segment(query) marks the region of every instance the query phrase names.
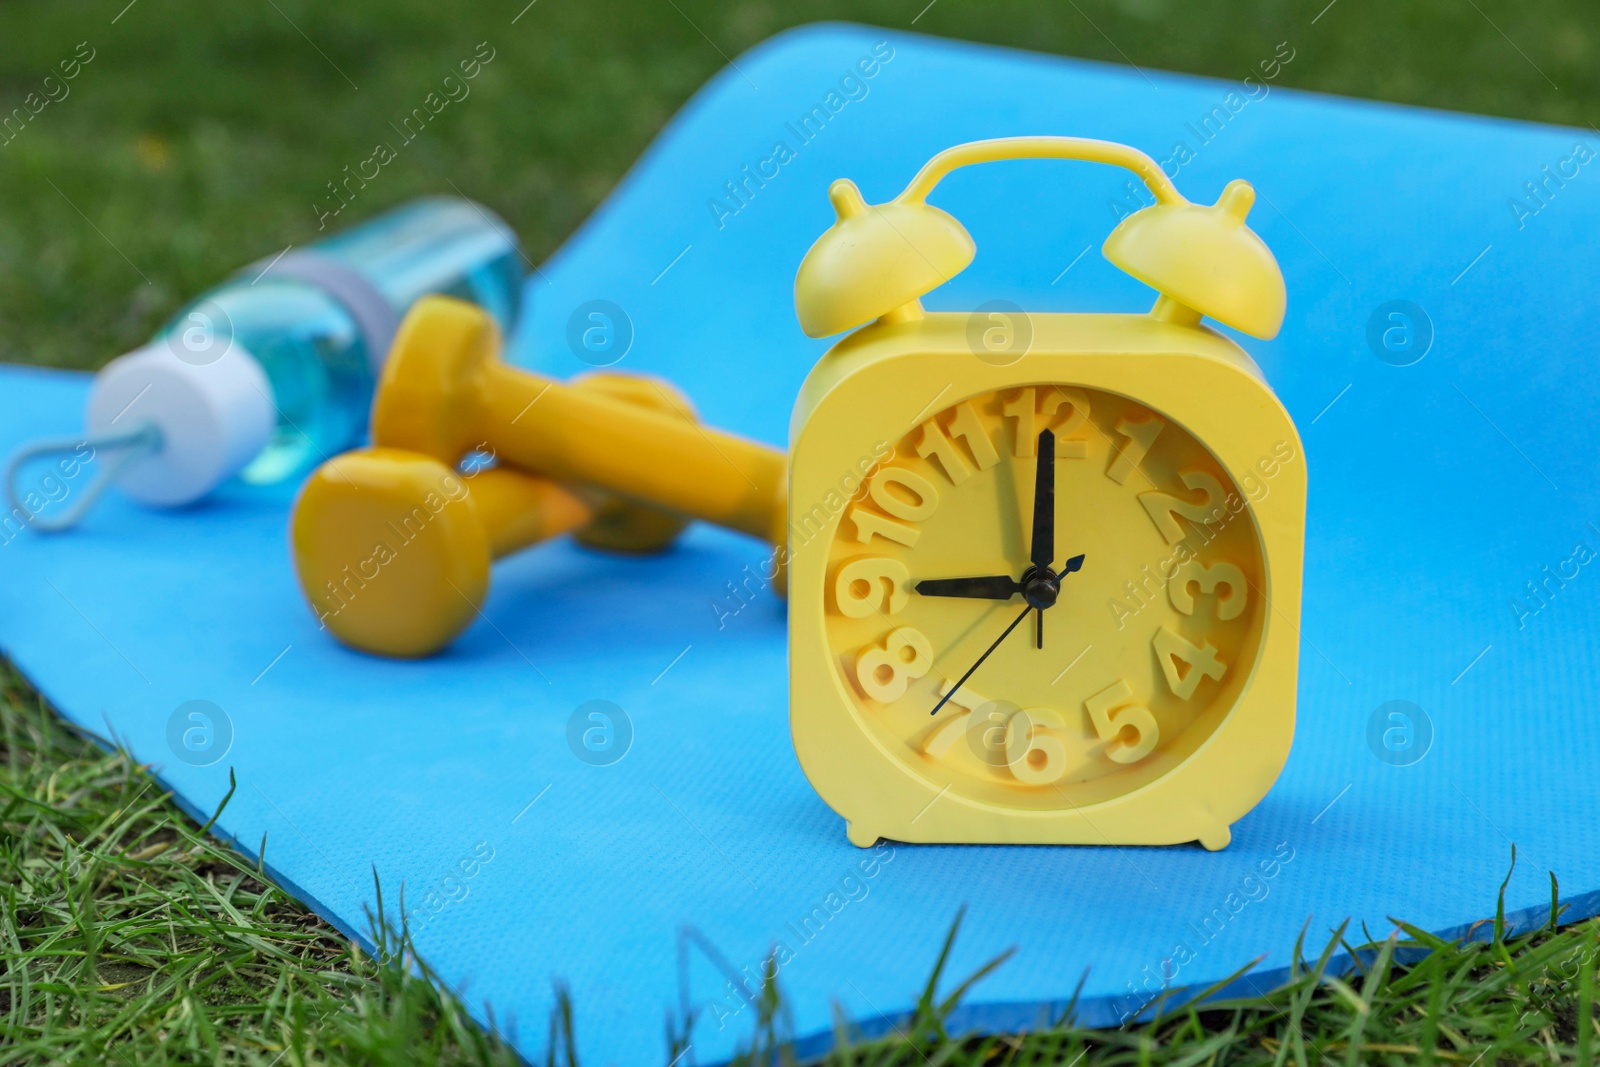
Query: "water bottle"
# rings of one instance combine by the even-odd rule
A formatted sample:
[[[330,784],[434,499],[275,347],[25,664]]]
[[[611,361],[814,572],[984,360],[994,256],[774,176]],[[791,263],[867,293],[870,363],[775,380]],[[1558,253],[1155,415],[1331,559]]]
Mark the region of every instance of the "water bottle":
[[[427,198],[399,207],[346,232],[251,265],[178,312],[147,346],[113,360],[95,378],[87,405],[85,436],[33,443],[13,456],[5,480],[10,501],[46,530],[74,523],[108,481],[139,503],[170,508],[197,500],[232,476],[257,485],[292,480],[320,461],[359,442],[365,428],[375,382],[399,321],[417,298],[439,292],[478,303],[509,330],[515,317],[522,281],[520,253],[510,227],[478,204],[455,198]],[[26,463],[63,453],[83,460],[86,447],[103,463],[99,476],[68,509],[47,517],[17,492],[17,477]]]

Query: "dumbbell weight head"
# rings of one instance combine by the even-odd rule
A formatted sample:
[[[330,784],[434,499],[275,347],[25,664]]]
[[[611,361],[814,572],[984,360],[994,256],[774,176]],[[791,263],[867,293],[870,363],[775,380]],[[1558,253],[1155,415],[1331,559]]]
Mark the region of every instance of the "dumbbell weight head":
[[[493,319],[470,304],[442,297],[423,297],[403,321],[391,347],[374,400],[371,423],[374,442],[425,454],[451,465],[483,443],[480,416],[487,369],[500,361],[502,337]],[[687,526],[688,520],[673,513],[624,500],[608,494],[584,492],[595,512],[593,522],[577,533],[575,540],[591,548],[641,554],[665,550]],[[598,371],[574,380],[571,387],[695,423],[699,417],[686,397],[670,383],[656,377]],[[537,418],[537,395],[518,417]]]
[[[291,518],[291,545],[302,590],[322,623],[346,645],[394,658],[426,656],[445,646],[475,618],[488,591],[491,559],[538,541],[576,529],[594,516],[588,504],[552,481],[492,467],[467,477],[433,458],[399,449],[374,448],[348,452],[318,467],[302,489]]]
[[[373,440],[381,445],[406,449],[453,464],[479,443],[478,419],[488,366],[498,359],[502,342],[495,320],[464,302],[428,295],[417,301],[396,332],[377,385],[370,423]]]

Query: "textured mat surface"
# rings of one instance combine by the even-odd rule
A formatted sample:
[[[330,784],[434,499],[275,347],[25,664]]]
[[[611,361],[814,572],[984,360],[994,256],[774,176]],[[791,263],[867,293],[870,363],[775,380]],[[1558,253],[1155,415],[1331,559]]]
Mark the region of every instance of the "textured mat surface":
[[[216,806],[235,767],[241,787],[218,825],[319,910],[349,932],[364,931],[374,865],[389,890],[404,883],[419,946],[474,1005],[512,1026],[529,1056],[541,1051],[554,979],[572,986],[580,1051],[590,1063],[664,1061],[663,1020],[695,1013],[690,1059],[714,1063],[747,1038],[753,1014],[722,968],[752,975],[779,943],[795,1035],[824,1043],[834,1002],[869,1029],[908,1009],[959,906],[971,906],[951,969],[959,977],[1013,944],[1017,955],[973,992],[965,1023],[1020,1027],[1069,997],[1084,971],[1083,1014],[1112,1023],[1161,987],[1210,983],[1262,953],[1264,987],[1309,916],[1316,935],[1350,915],[1385,933],[1389,914],[1444,931],[1487,914],[1514,841],[1521,859],[1507,907],[1540,910],[1554,869],[1579,915],[1600,909],[1595,647],[1600,643],[1600,510],[1592,317],[1580,310],[1596,291],[1600,193],[1590,133],[1292,94],[1262,76],[1232,84],[977,48],[866,28],[830,27],[784,36],[740,58],[682,112],[600,212],[532,280],[518,358],[565,375],[587,369],[567,343],[569,320],[587,301],[611,301],[632,325],[623,367],[672,375],[714,423],[782,444],[796,387],[825,345],[800,336],[790,301],[794,266],[830,219],[826,183],[847,174],[876,202],[894,194],[928,155],[959,140],[1014,133],[1076,133],[1128,142],[1182,164],[1176,182],[1191,199],[1211,201],[1229,177],[1248,176],[1261,194],[1252,222],[1281,259],[1292,297],[1285,331],[1272,343],[1247,342],[1302,427],[1312,483],[1298,734],[1285,774],[1224,851],[891,846],[861,854],[803,780],[787,740],[784,613],[765,595],[743,606],[728,593],[764,555],[759,545],[701,529],[665,560],[624,561],[550,545],[501,565],[483,619],[444,658],[406,665],[359,657],[328,642],[297,598],[284,541],[286,497],[232,492],[183,514],[149,514],[112,501],[67,537],[4,533],[0,554],[0,645],[68,716],[103,732],[107,722],[198,812]],[[981,248],[975,265],[928,303],[954,309],[1001,297],[1044,310],[1139,310],[1151,295],[1098,257],[1126,181],[1107,169],[1052,163],[981,168],[949,178],[934,199],[967,223]],[[0,446],[78,427],[86,378],[13,370],[0,374]],[[572,712],[592,699],[614,702],[629,718],[632,748],[610,767],[580,762],[567,740]],[[191,700],[211,701],[226,718],[200,765],[180,759],[168,723]],[[1369,340],[1369,322],[1391,300],[1416,304],[1417,345],[1395,352]],[[1368,725],[1388,701],[1412,703],[1413,745],[1385,761]],[[872,77],[845,76],[875,56]]]

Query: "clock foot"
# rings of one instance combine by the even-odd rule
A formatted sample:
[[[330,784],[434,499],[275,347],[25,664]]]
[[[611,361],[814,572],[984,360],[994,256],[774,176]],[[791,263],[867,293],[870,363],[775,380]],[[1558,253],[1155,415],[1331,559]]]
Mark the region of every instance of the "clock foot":
[[[868,830],[860,824],[850,820],[847,824],[847,837],[852,844],[863,849],[871,848],[878,842],[879,836],[874,832]]]
[[[1198,839],[1203,848],[1209,851],[1218,851],[1227,847],[1231,841],[1231,831],[1228,826],[1223,825],[1203,833]]]

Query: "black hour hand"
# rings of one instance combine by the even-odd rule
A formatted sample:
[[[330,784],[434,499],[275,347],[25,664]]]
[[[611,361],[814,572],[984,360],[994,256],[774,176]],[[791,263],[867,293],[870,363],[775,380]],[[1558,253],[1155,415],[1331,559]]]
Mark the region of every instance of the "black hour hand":
[[[923,580],[914,587],[920,595],[1000,600],[1007,600],[1022,590],[1021,584],[1008,575]]]

